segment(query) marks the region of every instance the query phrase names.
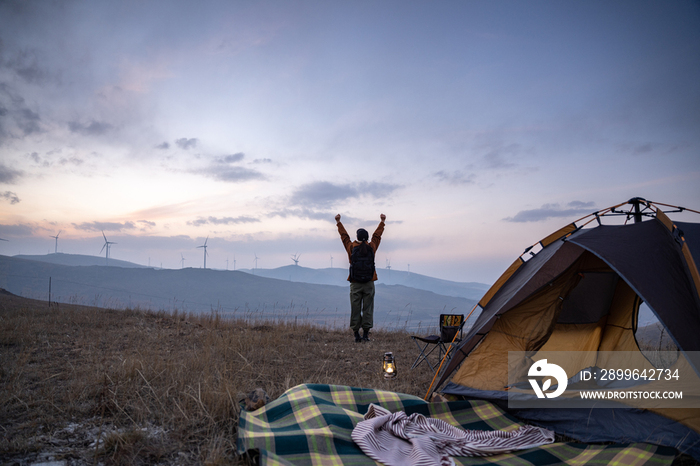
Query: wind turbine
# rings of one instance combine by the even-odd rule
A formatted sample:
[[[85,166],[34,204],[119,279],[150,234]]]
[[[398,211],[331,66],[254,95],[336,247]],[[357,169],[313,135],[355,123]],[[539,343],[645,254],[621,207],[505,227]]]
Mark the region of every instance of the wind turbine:
[[[204,250],[204,269],[206,269],[206,262],[207,252],[206,248],[207,248],[208,235],[203,245],[196,247],[199,248],[203,248]]]
[[[331,268],[333,268],[333,257],[332,255],[330,256]]]
[[[116,244],[118,243],[108,241],[103,231],[102,230],[103,237],[105,241],[105,243],[102,248],[100,252],[101,254],[102,250],[106,250],[106,264],[108,264],[109,255],[110,247],[112,244]]]
[[[258,257],[255,252],[254,254],[255,260],[254,258],[255,266],[256,271],[257,269],[257,262],[259,258]]]
[[[55,236],[50,235],[50,237],[55,238],[55,253],[57,253],[57,241],[59,236],[61,232],[60,230]]]
[[[391,266],[390,259],[386,259],[386,269],[390,270],[391,268]]]
[[[181,268],[184,268],[185,259],[182,253],[181,254]]]
[[[294,262],[297,267],[298,265],[298,264],[300,256],[299,254],[296,254],[292,256],[291,257]]]

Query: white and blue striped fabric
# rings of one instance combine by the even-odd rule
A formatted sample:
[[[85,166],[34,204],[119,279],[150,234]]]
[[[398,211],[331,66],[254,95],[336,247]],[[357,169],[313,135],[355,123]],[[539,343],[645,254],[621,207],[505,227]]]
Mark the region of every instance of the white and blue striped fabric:
[[[440,419],[428,418],[418,413],[408,415],[401,411],[393,413],[375,404],[371,404],[363,420],[356,425],[352,432],[352,438],[367,456],[387,466],[454,466],[452,456],[487,456],[536,447],[554,442],[554,432],[534,426],[525,426],[513,431],[491,431],[465,430],[455,427]]]

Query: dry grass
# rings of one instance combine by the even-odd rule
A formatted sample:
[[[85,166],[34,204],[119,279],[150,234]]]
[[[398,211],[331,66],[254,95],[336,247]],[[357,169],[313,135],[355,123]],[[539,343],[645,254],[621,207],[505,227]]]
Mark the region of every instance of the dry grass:
[[[374,332],[370,343],[355,344],[350,331],[339,331],[265,320],[224,320],[216,315],[198,316],[129,310],[120,311],[65,304],[49,308],[47,303],[17,297],[0,292],[0,464],[30,464],[35,462],[60,461],[67,465],[106,464],[175,464],[246,465],[246,459],[238,456],[235,448],[240,401],[253,390],[261,387],[273,400],[289,388],[302,383],[328,383],[382,389],[423,396],[433,375],[424,363],[412,372],[409,368],[418,351],[406,332]],[[380,375],[381,358],[386,350],[395,353],[400,375],[388,381]],[[691,457],[681,456],[673,464],[698,465]]]
[[[53,460],[73,464],[245,464],[235,450],[240,399],[259,386],[273,399],[289,388],[302,383],[325,383],[384,389],[423,396],[432,375],[425,363],[412,372],[408,369],[418,350],[405,332],[373,332],[371,343],[355,344],[351,332],[249,319],[228,321],[215,315],[198,316],[129,310],[119,311],[63,304],[49,308],[47,304],[0,293],[0,463],[24,463]],[[385,351],[395,352],[400,377],[386,381],[380,374],[381,359]]]

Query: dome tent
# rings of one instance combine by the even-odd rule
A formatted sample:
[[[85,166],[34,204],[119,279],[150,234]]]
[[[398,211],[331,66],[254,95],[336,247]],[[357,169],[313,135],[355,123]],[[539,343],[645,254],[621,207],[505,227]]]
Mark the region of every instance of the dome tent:
[[[538,361],[538,354],[557,352],[592,352],[597,355],[618,352],[653,367],[642,354],[635,336],[640,305],[645,303],[674,342],[695,377],[700,373],[700,305],[700,278],[696,264],[700,263],[700,224],[672,222],[667,213],[689,210],[634,198],[629,201],[592,214],[567,225],[526,250],[499,278],[478,304],[481,312],[473,325],[459,344],[436,385],[428,393],[449,381],[440,391],[445,394],[493,401],[517,416],[582,441],[643,441],[673,446],[700,459],[700,408],[664,408],[642,409],[625,407],[586,409],[580,408],[508,409],[509,373],[508,352],[525,352],[530,361]],[[592,366],[602,367],[601,362],[585,358],[568,362],[566,373],[570,376]],[[616,216],[626,217],[624,225],[607,225],[607,220]]]

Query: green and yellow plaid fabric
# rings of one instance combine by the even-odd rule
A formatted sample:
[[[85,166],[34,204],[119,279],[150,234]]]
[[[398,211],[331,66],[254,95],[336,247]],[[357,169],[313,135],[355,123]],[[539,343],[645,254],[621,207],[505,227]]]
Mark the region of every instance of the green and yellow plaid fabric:
[[[238,433],[238,452],[259,455],[260,464],[267,466],[359,466],[379,464],[364,454],[351,438],[351,433],[355,425],[362,420],[370,404],[377,404],[393,412],[403,411],[408,414],[419,413],[428,417],[439,418],[455,426],[473,430],[514,430],[523,425],[490,402],[477,400],[439,403],[428,403],[418,397],[386,391],[321,384],[305,384],[290,389],[276,400],[253,412],[241,411]],[[463,465],[582,465],[586,464],[643,465],[671,465],[677,451],[672,448],[640,443],[631,444],[593,445],[574,443],[555,443],[537,448],[483,458],[455,457],[455,463]]]

